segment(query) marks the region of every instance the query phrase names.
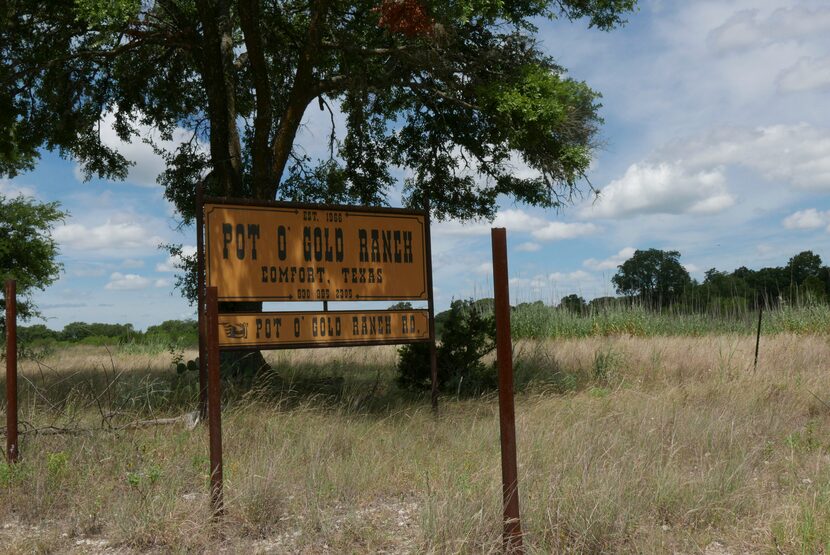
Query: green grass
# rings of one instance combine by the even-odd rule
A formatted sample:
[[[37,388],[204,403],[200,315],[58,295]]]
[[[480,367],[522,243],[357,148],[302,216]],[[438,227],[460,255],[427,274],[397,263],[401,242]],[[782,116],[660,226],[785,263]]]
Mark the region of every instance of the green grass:
[[[572,338],[599,336],[626,335],[642,337],[669,336],[694,336],[736,334],[754,334],[757,329],[758,312],[743,312],[725,316],[709,314],[687,314],[669,309],[659,312],[636,305],[594,310],[585,315],[538,304],[527,304],[513,311],[511,322],[513,337],[520,339]],[[764,311],[761,330],[763,335],[786,333],[805,334],[826,333],[830,326],[830,305],[815,305],[799,307],[783,307]]]

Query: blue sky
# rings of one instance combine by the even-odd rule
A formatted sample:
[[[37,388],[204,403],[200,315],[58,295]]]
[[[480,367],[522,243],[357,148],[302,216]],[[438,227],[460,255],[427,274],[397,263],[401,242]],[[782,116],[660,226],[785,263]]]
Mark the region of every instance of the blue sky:
[[[504,202],[494,225],[508,227],[512,302],[540,299],[551,303],[574,291],[588,298],[614,293],[609,281],[617,266],[637,248],[677,249],[693,277],[700,279],[707,268],[730,269],[784,264],[789,256],[809,248],[830,262],[830,5],[825,1],[768,0],[675,2],[644,0],[625,28],[608,33],[587,29],[581,22],[542,22],[539,35],[544,47],[577,79],[584,80],[603,94],[603,143],[588,177],[602,193],[598,201],[587,197],[556,213]],[[65,270],[58,282],[35,297],[51,328],[59,328],[71,321],[133,322],[139,329],[166,319],[193,317],[194,311],[173,288],[175,265],[156,245],[167,242],[195,245],[193,229],[181,229],[155,178],[163,164],[145,144],[120,145],[136,165],[125,182],[83,181],[75,163],[45,152],[36,170],[10,180],[0,179],[0,192],[7,195],[28,194],[44,201],[58,200],[72,215],[55,230]],[[491,295],[489,223],[442,222],[433,227],[433,247],[437,309],[444,309],[453,298]],[[330,116],[313,109],[308,110],[300,139],[311,155],[322,154]],[[103,126],[105,137],[115,144],[114,135]]]

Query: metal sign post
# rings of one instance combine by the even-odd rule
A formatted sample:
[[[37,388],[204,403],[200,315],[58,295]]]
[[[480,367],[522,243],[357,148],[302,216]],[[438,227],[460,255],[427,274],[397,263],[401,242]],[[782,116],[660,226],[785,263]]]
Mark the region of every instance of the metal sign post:
[[[16,280],[8,280],[5,285],[6,331],[6,375],[7,427],[6,431],[7,439],[7,459],[9,463],[17,462],[19,454],[18,434],[17,381],[17,341],[16,318],[17,309],[16,302]]]
[[[207,377],[206,346],[205,341],[207,334],[205,322],[205,283],[204,274],[205,270],[204,257],[203,199],[204,193],[204,182],[199,182],[196,189],[196,213],[197,245],[197,310],[199,341],[198,352],[199,394],[199,416],[203,421],[207,416]]]
[[[223,492],[223,472],[222,449],[221,416],[220,365],[218,330],[218,297],[216,287],[208,287],[206,292],[208,341],[207,357],[208,383],[208,413],[209,435],[210,467],[211,499],[214,517],[220,516],[224,513]]]
[[[497,354],[498,370],[498,387],[503,496],[503,539],[505,552],[524,553],[523,547],[519,507],[513,379],[512,345],[510,325],[510,311],[506,233],[505,228],[493,228],[491,232],[495,306]]]
[[[429,350],[430,368],[431,390],[431,402],[433,412],[437,414],[438,408],[438,375],[436,342],[433,280],[432,271],[432,265],[430,216],[429,203],[427,202],[425,213],[425,239],[426,263],[429,270],[427,274],[428,315]]]

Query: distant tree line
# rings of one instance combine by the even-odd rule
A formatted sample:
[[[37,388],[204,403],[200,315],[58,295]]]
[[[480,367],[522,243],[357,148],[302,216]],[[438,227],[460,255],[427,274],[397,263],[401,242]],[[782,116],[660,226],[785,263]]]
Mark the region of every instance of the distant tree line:
[[[587,302],[579,295],[571,294],[561,299],[559,307],[574,312],[589,312],[597,308],[635,303],[654,309],[670,308],[684,312],[706,312],[726,315],[741,314],[759,307],[773,308],[784,305],[800,305],[826,303],[830,292],[830,268],[824,265],[820,256],[810,251],[804,251],[792,256],[784,266],[766,267],[756,270],[742,266],[730,272],[712,268],[706,271],[702,282],[692,278],[680,261],[681,252],[650,249],[635,251],[633,256],[620,265],[612,281],[620,297],[600,297]]]
[[[149,326],[146,331],[136,330],[132,324],[120,324],[73,322],[64,326],[62,330],[53,330],[42,324],[18,327],[18,335],[21,342],[28,345],[34,345],[48,343],[65,343],[74,344],[105,345],[133,343],[143,343],[174,344],[180,346],[189,346],[198,344],[198,323],[194,320],[168,320],[157,325]]]

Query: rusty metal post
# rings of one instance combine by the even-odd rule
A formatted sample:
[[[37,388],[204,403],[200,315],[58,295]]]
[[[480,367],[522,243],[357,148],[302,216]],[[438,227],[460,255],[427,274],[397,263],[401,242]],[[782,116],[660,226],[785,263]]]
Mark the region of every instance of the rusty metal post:
[[[17,462],[19,455],[18,432],[18,413],[17,402],[18,398],[17,383],[17,332],[16,319],[17,315],[16,296],[16,280],[7,280],[5,284],[6,332],[6,396],[7,408],[6,412],[7,459],[9,463]]]
[[[220,369],[218,327],[218,296],[216,287],[208,287],[206,293],[207,312],[206,316],[207,338],[208,392],[208,409],[211,499],[214,518],[224,514],[223,491],[223,478],[221,413]]]
[[[196,189],[195,211],[196,215],[197,240],[197,307],[199,344],[198,348],[199,396],[199,416],[201,420],[205,420],[207,416],[207,377],[206,344],[205,308],[204,279],[204,240],[203,213],[204,185],[200,180]]]
[[[506,233],[505,228],[493,228],[491,232],[495,306],[497,354],[498,368],[498,386],[503,496],[503,539],[505,552],[524,553],[519,510],[518,482],[514,403],[512,347],[510,324],[510,311]]]
[[[432,257],[431,249],[430,212],[429,201],[427,200],[425,204],[425,241],[427,273],[428,313],[429,337],[429,352],[431,376],[431,400],[433,412],[437,412],[438,408],[438,372],[437,361],[436,340],[434,316],[434,299]]]

